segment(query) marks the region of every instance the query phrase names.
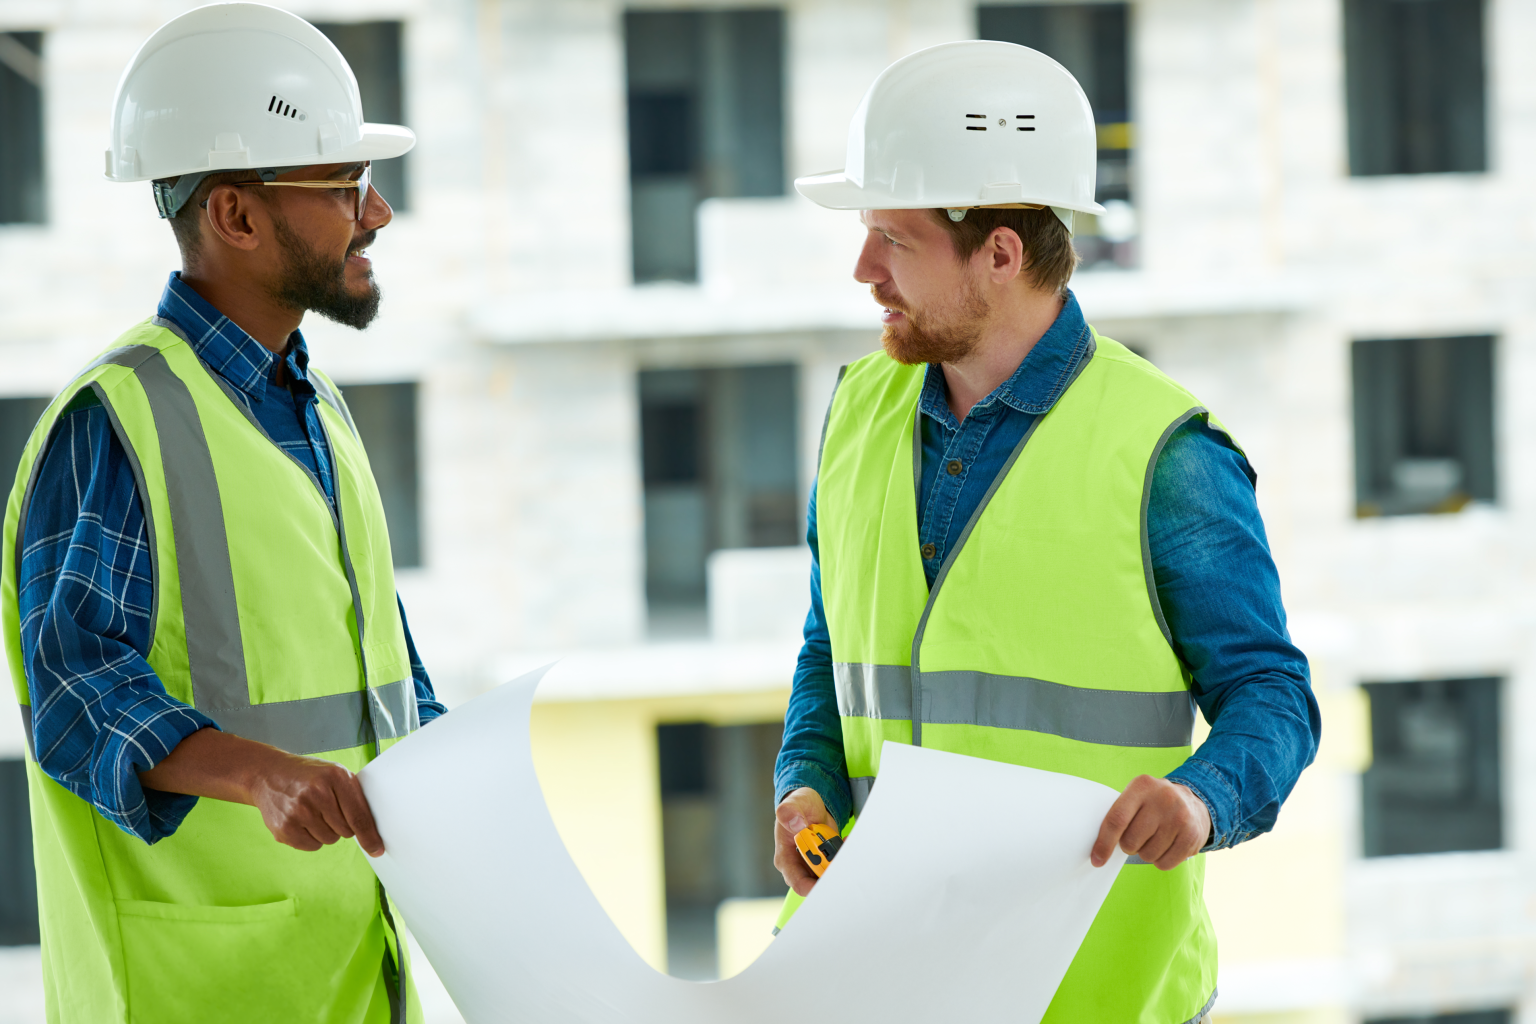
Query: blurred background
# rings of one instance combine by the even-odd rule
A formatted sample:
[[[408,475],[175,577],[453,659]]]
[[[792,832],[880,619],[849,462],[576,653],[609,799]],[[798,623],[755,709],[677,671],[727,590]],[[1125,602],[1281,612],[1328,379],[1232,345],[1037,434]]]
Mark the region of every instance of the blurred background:
[[[304,327],[316,360],[345,385],[387,503],[400,587],[423,658],[450,706],[558,656],[535,713],[535,755],[556,822],[594,891],[637,950],[654,966],[691,979],[733,974],[763,948],[784,887],[769,864],[771,776],[807,595],[803,520],[822,418],[839,366],[878,346],[877,307],[849,275],[863,234],[854,214],[820,210],[794,195],[792,177],[842,166],[847,124],[867,85],[893,59],[943,40],[982,37],[1033,45],[1065,63],[1088,92],[1098,118],[1100,219],[1079,217],[1077,293],[1090,320],[1203,396],[1248,448],[1298,644],[1309,654],[1326,724],[1323,746],[1271,834],[1208,858],[1208,898],[1222,944],[1218,1021],[1536,1023],[1536,736],[1536,563],[1536,402],[1518,396],[1536,374],[1536,5],[1526,0],[1152,0],[992,5],[948,0],[790,0],[782,5],[601,0],[305,0],[292,6],[336,41],[358,75],[369,120],[409,123],[420,144],[374,174],[397,214],[372,251],[386,300],[378,324],[361,334],[312,318]],[[149,315],[178,254],[145,185],[110,185],[99,172],[115,81],[141,41],[189,4],[171,0],[0,0],[0,474],[6,479],[45,400],[127,327]],[[42,1020],[21,726],[0,713],[0,1023]],[[458,1020],[430,975],[422,980],[433,1021]]]

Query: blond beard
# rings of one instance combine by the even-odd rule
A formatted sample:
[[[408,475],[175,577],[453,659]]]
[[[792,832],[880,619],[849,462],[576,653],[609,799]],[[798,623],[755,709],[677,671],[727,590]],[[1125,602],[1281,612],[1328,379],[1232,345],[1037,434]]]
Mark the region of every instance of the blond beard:
[[[943,312],[920,314],[904,309],[905,323],[899,327],[887,324],[881,336],[882,346],[892,359],[905,365],[928,363],[953,363],[969,355],[978,345],[990,315],[990,307],[974,284],[968,282],[961,300],[955,308]],[[878,290],[872,287],[876,300],[881,301]],[[899,308],[883,302],[886,308]]]

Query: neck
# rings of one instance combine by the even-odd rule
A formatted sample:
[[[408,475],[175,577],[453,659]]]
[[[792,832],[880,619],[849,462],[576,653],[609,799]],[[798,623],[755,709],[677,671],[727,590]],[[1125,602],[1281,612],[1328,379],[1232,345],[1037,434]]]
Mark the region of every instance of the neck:
[[[1055,321],[1065,301],[1063,295],[1016,288],[1004,300],[993,303],[993,312],[976,346],[962,359],[941,364],[945,379],[948,404],[957,419],[963,421],[974,406],[1012,376],[1027,355]]]
[[[181,271],[180,279],[264,347],[280,357],[287,352],[288,338],[300,325],[304,314],[275,303],[264,287],[243,275],[212,272],[201,268]]]

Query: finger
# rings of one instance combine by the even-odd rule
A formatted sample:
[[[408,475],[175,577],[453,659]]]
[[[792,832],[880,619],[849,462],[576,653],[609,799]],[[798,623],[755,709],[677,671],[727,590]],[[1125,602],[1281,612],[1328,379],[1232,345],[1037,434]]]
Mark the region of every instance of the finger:
[[[1206,838],[1198,833],[1198,826],[1188,825],[1179,832],[1164,855],[1154,862],[1160,870],[1170,870],[1196,854],[1204,844]]]
[[[316,841],[323,845],[329,845],[335,843],[340,837],[325,821],[319,814],[311,814],[300,821],[299,827]]]
[[[1122,836],[1135,815],[1139,802],[1139,797],[1128,789],[1115,802],[1107,813],[1102,823],[1096,840],[1090,854],[1091,863],[1096,867],[1101,867],[1106,863],[1117,845],[1121,843]]]
[[[797,801],[788,798],[776,808],[776,817],[780,827],[792,837],[809,826],[805,814]]]
[[[1121,836],[1120,847],[1126,854],[1140,856],[1144,859],[1148,859],[1147,852],[1148,845],[1156,834],[1165,826],[1165,817],[1159,814],[1157,808],[1143,804],[1139,808]]]
[[[339,789],[338,794],[341,809],[351,830],[366,853],[374,858],[384,853],[384,846],[357,776],[349,774],[346,785]]]
[[[290,828],[274,833],[274,837],[283,844],[304,852],[315,852],[322,848],[322,844],[305,830],[301,828]]]
[[[1136,853],[1143,861],[1153,864],[1158,864],[1176,850],[1180,836],[1178,828],[1170,824],[1166,824],[1156,830],[1141,845]]]

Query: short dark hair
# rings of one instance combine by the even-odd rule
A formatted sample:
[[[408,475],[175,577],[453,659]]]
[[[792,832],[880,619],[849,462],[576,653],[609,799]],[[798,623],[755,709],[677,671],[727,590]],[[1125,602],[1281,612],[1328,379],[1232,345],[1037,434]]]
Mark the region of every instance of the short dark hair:
[[[255,179],[251,170],[233,170],[213,173],[204,178],[169,222],[181,252],[184,267],[188,269],[194,266],[201,252],[202,241],[200,231],[202,205],[208,198],[214,188],[220,185]],[[166,179],[167,183],[173,186],[180,178]],[[260,194],[266,190],[256,189]]]
[[[1051,209],[983,207],[966,210],[963,220],[952,221],[946,209],[933,209],[933,214],[949,233],[962,262],[974,255],[997,228],[1009,228],[1020,237],[1024,251],[1024,271],[1033,286],[1063,294],[1079,261],[1068,229]]]

